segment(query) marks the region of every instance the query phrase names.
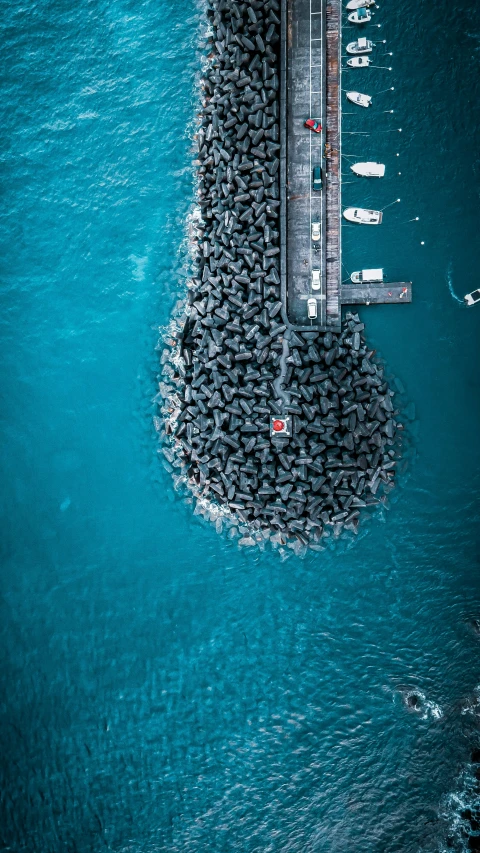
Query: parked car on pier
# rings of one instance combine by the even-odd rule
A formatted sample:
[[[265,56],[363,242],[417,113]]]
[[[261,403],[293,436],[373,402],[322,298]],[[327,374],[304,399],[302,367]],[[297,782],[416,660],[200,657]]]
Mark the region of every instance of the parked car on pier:
[[[309,129],[316,133],[321,133],[322,129],[322,127],[321,123],[317,120],[310,118],[305,121],[304,126]]]
[[[319,290],[321,285],[321,273],[320,269],[316,268],[312,270],[312,280],[311,285],[313,290]]]
[[[317,302],[315,298],[309,298],[307,301],[307,306],[308,318],[312,320],[317,318]]]
[[[311,237],[312,241],[316,242],[320,240],[321,233],[320,222],[313,222],[311,226]]]
[[[322,191],[322,174],[320,165],[313,168],[313,177],[312,186],[314,191]]]

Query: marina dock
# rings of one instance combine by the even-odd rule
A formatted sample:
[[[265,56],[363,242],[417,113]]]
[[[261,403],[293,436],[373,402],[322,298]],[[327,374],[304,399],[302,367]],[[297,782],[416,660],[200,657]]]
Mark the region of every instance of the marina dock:
[[[343,284],[341,290],[341,301],[342,305],[357,305],[390,304],[411,303],[412,299],[412,282],[400,282],[386,283],[366,282],[360,285],[352,284]]]
[[[281,202],[280,225],[281,255],[279,260],[284,320],[296,330],[338,331],[341,327],[341,305],[380,304],[412,302],[412,283],[373,284],[358,286],[342,285],[341,204],[341,45],[341,0],[282,0],[282,17],[280,76],[280,198]],[[313,189],[313,168],[321,166],[323,186],[321,191]],[[322,124],[321,133],[313,132],[303,125],[308,117]],[[307,317],[307,299],[316,300],[317,316],[313,320]],[[320,285],[316,290],[312,286],[312,270],[320,272]],[[319,224],[320,238],[312,241],[312,227]]]

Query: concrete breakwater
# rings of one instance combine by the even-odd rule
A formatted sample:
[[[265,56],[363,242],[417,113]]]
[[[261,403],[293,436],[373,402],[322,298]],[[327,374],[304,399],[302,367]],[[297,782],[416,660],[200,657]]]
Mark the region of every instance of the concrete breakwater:
[[[356,531],[362,509],[379,503],[392,487],[400,442],[391,391],[385,379],[383,367],[367,348],[358,314],[347,313],[340,333],[292,330],[286,322],[280,291],[279,90],[280,4],[275,0],[214,0],[210,7],[212,54],[203,82],[204,100],[198,136],[198,202],[201,213],[196,225],[195,275],[189,287],[187,305],[177,333],[168,336],[161,387],[165,455],[198,499],[198,506],[212,518],[229,519],[239,526],[245,545],[268,538],[281,545],[319,547],[323,537],[346,530]],[[290,418],[291,436],[273,436],[271,424],[274,417]]]

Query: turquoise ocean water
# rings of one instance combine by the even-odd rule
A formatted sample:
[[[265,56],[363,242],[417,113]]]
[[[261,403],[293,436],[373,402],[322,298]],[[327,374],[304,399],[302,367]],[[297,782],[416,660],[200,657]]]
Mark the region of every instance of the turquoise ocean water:
[[[387,514],[363,529],[354,545],[281,562],[275,553],[243,551],[192,515],[160,463],[152,420],[156,390],[158,328],[167,324],[185,282],[186,221],[193,199],[192,139],[198,100],[203,12],[192,0],[89,0],[81,5],[61,0],[26,5],[12,0],[2,15],[1,136],[2,165],[0,339],[2,386],[1,736],[0,849],[24,853],[68,851],[327,853],[354,849],[372,853],[434,853],[445,849],[447,834],[461,851],[458,812],[466,798],[463,768],[480,736],[474,689],[480,685],[480,639],[468,620],[480,617],[480,577],[478,569],[479,418],[478,339],[480,308],[466,309],[457,299],[478,286],[480,160],[478,150],[480,29],[474,3],[380,5],[367,36],[388,41],[374,54],[384,68],[345,72],[343,85],[374,95],[373,109],[344,116],[344,153],[387,163],[384,182],[344,184],[344,202],[387,207],[381,229],[343,229],[345,270],[384,265],[391,278],[413,278],[414,305],[362,309],[369,339],[407,390],[412,457]],[[424,696],[419,713],[408,712],[404,700],[410,689]]]

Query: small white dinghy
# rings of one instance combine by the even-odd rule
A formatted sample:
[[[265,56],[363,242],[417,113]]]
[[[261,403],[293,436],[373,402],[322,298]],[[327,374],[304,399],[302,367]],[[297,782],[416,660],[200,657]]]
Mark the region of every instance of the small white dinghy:
[[[346,6],[346,10],[355,10],[364,7],[369,7],[375,5],[375,0],[349,0]]]
[[[352,282],[356,284],[367,282],[383,282],[384,276],[384,272],[383,268],[379,268],[375,269],[366,269],[358,271],[352,273],[350,277]]]
[[[370,21],[372,16],[370,11],[366,7],[361,7],[352,12],[348,16],[348,21],[355,24],[364,24]]]
[[[351,42],[346,46],[346,52],[351,55],[357,55],[371,53],[373,48],[373,44],[372,41],[368,40],[364,37],[360,37],[357,41]]]
[[[354,208],[353,207],[344,209],[343,214],[344,218],[351,222],[368,225],[376,225],[381,224],[383,216],[382,211],[379,211],[361,208]]]
[[[372,97],[366,94],[364,94],[354,91],[346,92],[346,96],[349,101],[362,107],[366,108],[370,106],[372,102]]]
[[[359,162],[350,166],[351,169],[356,175],[366,177],[384,177],[385,173],[385,166],[386,165],[374,162]]]
[[[368,67],[371,63],[371,59],[366,56],[361,56],[357,57],[354,57],[347,60],[347,66],[354,68],[364,67]]]

